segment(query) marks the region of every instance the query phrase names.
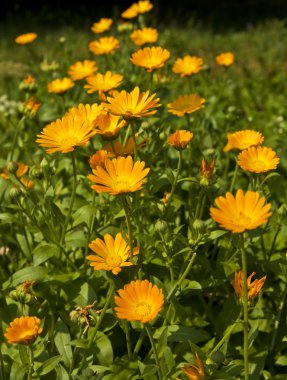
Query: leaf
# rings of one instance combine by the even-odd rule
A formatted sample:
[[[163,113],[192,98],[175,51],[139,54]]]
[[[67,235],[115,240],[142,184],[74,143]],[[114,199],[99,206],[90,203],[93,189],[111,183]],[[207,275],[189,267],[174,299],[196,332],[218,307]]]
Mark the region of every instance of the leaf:
[[[89,223],[90,217],[94,214],[95,214],[97,210],[96,207],[91,205],[92,204],[88,204],[83,206],[76,211],[74,215],[74,219],[73,226],[76,226],[80,224],[85,223],[87,226]]]
[[[44,375],[50,372],[55,369],[58,363],[62,360],[62,356],[60,355],[47,359],[36,371],[39,375]]]
[[[138,363],[140,372],[142,377],[146,376],[150,376],[158,372],[158,367],[155,365],[147,365],[139,361]]]
[[[17,362],[13,362],[10,373],[10,380],[23,380],[25,377],[25,375],[28,371],[28,366],[22,365]]]
[[[41,280],[45,279],[45,278],[48,273],[48,269],[39,266],[35,267],[31,267],[27,267],[20,270],[15,273],[11,276],[9,280],[6,281],[3,285],[3,290],[9,287],[10,286],[14,287],[28,280]]]
[[[29,358],[28,347],[24,345],[19,345],[18,350],[19,348],[19,355],[21,359],[21,361],[24,365],[27,364],[28,366],[29,362]]]
[[[228,231],[222,230],[215,230],[217,231],[212,231],[209,236],[210,241],[211,240],[214,240],[228,233]]]
[[[166,168],[166,174],[167,178],[171,185],[172,183],[173,185],[175,178],[175,176],[173,172],[169,167],[167,170]]]
[[[165,327],[160,336],[157,344],[158,358],[160,359],[162,356],[164,352],[165,348],[167,345],[167,337],[168,329],[169,328]]]
[[[16,238],[22,251],[28,259],[29,258],[31,257],[31,252],[24,236],[20,234],[16,234]]]
[[[62,320],[58,320],[56,323],[55,328],[56,333],[55,334],[55,344],[58,351],[61,356],[65,366],[67,370],[69,370],[71,366],[72,360],[73,354],[72,356],[72,351],[70,343],[71,341],[69,331],[67,327]]]
[[[209,335],[205,330],[188,327],[177,325],[170,325],[169,327],[168,325],[168,330],[167,341],[170,342],[188,342],[189,340],[193,342],[193,343],[197,343],[205,341],[211,338],[210,337]],[[166,327],[161,327],[155,331],[154,336],[155,339],[159,339],[164,328]]]
[[[109,339],[104,333],[100,332],[98,332],[96,336],[94,353],[94,357],[99,363],[100,364],[106,366],[110,365],[113,361],[113,350],[112,345]]]
[[[59,249],[56,245],[52,244],[48,244],[44,242],[41,242],[33,251],[33,262],[36,267],[49,259],[54,256],[57,256]]]
[[[56,380],[70,380],[70,377],[68,373],[65,368],[61,365],[58,365],[56,369],[57,371],[57,376]]]
[[[2,222],[1,224],[11,223],[16,224],[20,224],[19,219],[15,216],[11,214],[7,213],[1,213],[0,216],[0,221]]]

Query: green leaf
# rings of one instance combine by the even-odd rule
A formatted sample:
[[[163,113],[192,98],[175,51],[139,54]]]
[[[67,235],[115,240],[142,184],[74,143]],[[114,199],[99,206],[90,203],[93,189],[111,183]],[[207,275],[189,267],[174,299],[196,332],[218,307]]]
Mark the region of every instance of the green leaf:
[[[88,204],[83,206],[76,211],[74,215],[74,219],[73,226],[76,226],[80,224],[85,223],[87,226],[89,223],[90,217],[95,214],[97,210],[96,207],[91,205],[92,204]]]
[[[21,249],[27,258],[30,258],[31,256],[31,252],[24,236],[20,234],[16,234],[16,238],[18,242]]]
[[[177,325],[171,325],[169,326],[168,327],[168,331],[167,340],[170,342],[188,342],[189,340],[193,342],[193,343],[197,343],[205,341],[211,338],[210,337],[210,336],[205,330],[188,327]],[[156,330],[154,334],[154,338],[158,340],[161,335],[164,328],[166,327],[160,327],[160,328]]]
[[[28,371],[28,366],[22,365],[17,362],[13,362],[10,373],[10,380],[23,380],[25,377],[25,375]]]
[[[228,231],[222,230],[215,230],[217,231],[212,231],[209,236],[210,241],[211,240],[214,240],[228,233]]]
[[[55,328],[56,333],[55,334],[55,344],[58,351],[61,356],[65,366],[67,370],[69,370],[71,366],[72,360],[73,354],[72,356],[72,351],[70,343],[71,341],[69,331],[67,327],[62,320],[58,320],[56,323]]]
[[[159,359],[161,358],[164,352],[165,348],[167,345],[167,339],[168,329],[169,328],[165,327],[161,334],[157,343],[157,351]]]
[[[44,375],[50,372],[55,369],[58,363],[62,360],[62,356],[60,355],[47,359],[36,371],[39,375]]]
[[[45,278],[48,273],[48,269],[39,266],[35,267],[31,267],[27,267],[20,270],[15,273],[11,276],[9,280],[6,281],[3,285],[3,290],[9,287],[9,286],[14,287],[28,280],[41,280],[45,279]]]
[[[173,172],[169,167],[167,170],[166,168],[166,174],[167,178],[171,185],[172,183],[173,185],[175,178],[175,176]]]
[[[24,365],[27,364],[28,366],[29,362],[29,356],[28,347],[24,345],[19,345],[18,347],[19,351],[19,355],[21,359],[21,361]]]
[[[5,223],[10,224],[8,223],[18,224],[20,223],[18,218],[15,216],[11,214],[7,213],[2,213],[1,212],[0,217],[1,224],[7,224]]]
[[[138,363],[140,372],[142,377],[149,376],[153,375],[158,372],[158,367],[155,365],[146,365],[143,363],[139,361]]]
[[[70,377],[67,371],[62,365],[58,365],[56,368],[57,372],[57,376],[56,380],[70,380]]]
[[[109,339],[104,333],[100,332],[98,332],[96,336],[94,354],[94,359],[100,364],[104,366],[106,366],[110,365],[113,361],[113,350],[112,345]]]
[[[44,242],[41,242],[33,251],[33,262],[36,267],[46,261],[52,257],[57,255],[59,251],[59,249],[56,245],[52,244],[48,244]]]

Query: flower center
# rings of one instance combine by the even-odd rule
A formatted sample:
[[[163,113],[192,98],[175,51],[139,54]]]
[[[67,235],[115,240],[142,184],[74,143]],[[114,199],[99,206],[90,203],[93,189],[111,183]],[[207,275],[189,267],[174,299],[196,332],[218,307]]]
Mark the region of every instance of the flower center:
[[[111,255],[106,258],[106,264],[111,267],[114,268],[119,267],[121,266],[122,260],[120,256],[118,255]]]
[[[151,311],[151,307],[148,303],[144,302],[137,303],[135,311],[136,313],[140,318],[147,317],[150,315]]]
[[[131,192],[131,185],[129,181],[125,179],[126,180],[122,180],[118,179],[120,180],[115,181],[114,185],[114,189],[119,193],[124,193]]]
[[[266,166],[266,163],[264,161],[258,160],[254,160],[252,163],[252,168],[255,170],[265,170]]]
[[[251,218],[242,213],[238,213],[240,214],[238,216],[234,222],[235,225],[245,227],[249,225],[251,221]]]
[[[61,140],[60,139],[59,145],[61,146],[68,147],[72,147],[77,145],[78,143],[78,139],[74,136],[68,136],[70,137],[66,137]]]

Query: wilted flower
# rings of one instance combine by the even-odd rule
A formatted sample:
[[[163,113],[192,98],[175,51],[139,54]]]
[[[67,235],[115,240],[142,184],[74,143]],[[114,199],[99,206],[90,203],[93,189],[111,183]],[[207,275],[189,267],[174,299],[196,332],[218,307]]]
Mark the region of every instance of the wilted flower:
[[[26,345],[33,343],[36,339],[38,335],[44,330],[40,327],[40,323],[41,323],[40,319],[34,316],[23,316],[14,319],[10,324],[10,327],[6,328],[6,332],[4,335],[9,343],[18,343]]]
[[[260,279],[255,279],[255,280],[251,282],[252,278],[256,273],[254,272],[247,278],[248,296],[248,300],[251,300],[257,296],[260,292],[262,288],[267,277],[266,275]],[[238,298],[242,301],[243,301],[244,296],[244,292],[243,287],[244,289],[243,272],[241,271],[237,272],[235,272],[233,286],[236,294]]]
[[[187,364],[182,368],[181,369],[188,378],[190,380],[204,380],[205,378],[205,374],[203,365],[199,356],[196,352],[195,355],[197,365],[191,364]]]
[[[81,326],[85,326],[84,331],[83,329],[83,334],[85,334],[89,328],[93,323],[93,319],[90,313],[90,310],[94,308],[96,301],[95,301],[90,305],[88,305],[84,307],[77,306],[76,309],[71,311],[70,313],[70,317],[73,322],[77,323]],[[99,311],[95,311],[98,315],[101,311],[100,310]]]
[[[31,287],[35,284],[35,281],[26,281],[21,284],[14,290],[9,293],[9,296],[16,301],[21,303],[22,304],[31,304],[36,301],[36,298],[31,291]]]

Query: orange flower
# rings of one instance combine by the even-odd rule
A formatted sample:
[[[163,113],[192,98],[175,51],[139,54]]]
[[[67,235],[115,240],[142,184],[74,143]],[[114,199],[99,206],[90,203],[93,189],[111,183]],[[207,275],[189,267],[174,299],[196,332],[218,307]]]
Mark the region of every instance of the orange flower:
[[[226,68],[230,66],[234,63],[235,58],[233,53],[231,52],[224,52],[226,53],[222,53],[216,57],[216,63],[219,65],[226,67]]]
[[[104,107],[100,104],[95,103],[91,105],[89,104],[83,105],[85,104],[80,104],[76,107],[72,107],[72,108],[68,110],[64,116],[70,116],[77,120],[78,125],[79,124],[83,123],[81,124],[87,123],[90,127],[94,127],[97,119],[104,111],[103,108]]]
[[[90,76],[94,74],[94,73],[97,69],[95,61],[87,60],[83,60],[85,61],[78,61],[71,65],[68,71],[68,75],[70,76],[73,81],[81,80]]]
[[[28,165],[25,164],[20,162],[14,163],[16,162],[12,162],[8,164],[8,168],[7,166],[3,167],[2,171],[1,176],[3,179],[8,180],[9,178],[9,171],[11,172],[10,168],[11,170],[12,168],[12,172],[16,174],[14,175],[18,178],[20,178],[26,174],[28,170]]]
[[[203,177],[207,178],[207,179],[211,177],[213,173],[215,165],[215,159],[212,159],[209,165],[207,163],[203,158],[201,165],[201,173]]]
[[[66,77],[62,78],[59,78],[52,81],[47,85],[48,89],[48,92],[58,94],[62,94],[73,88],[75,84],[74,83],[70,78]]]
[[[149,11],[153,8],[153,4],[148,0],[140,0],[140,2],[139,0],[137,4],[138,8],[138,11],[140,14],[145,13]]]
[[[114,145],[109,144],[104,147],[105,150],[115,157],[133,155],[134,151],[134,142],[132,137],[129,137],[127,142],[124,146],[120,141],[116,141],[112,144]],[[146,141],[145,140],[138,143],[137,144],[137,148],[139,148],[145,145]],[[136,139],[138,138],[138,134],[135,135]]]
[[[100,91],[107,92],[115,88],[119,87],[122,83],[123,79],[123,75],[119,74],[112,74],[112,72],[108,70],[105,74],[101,74],[99,73],[90,77],[86,78],[87,85],[84,86],[84,88],[88,89],[87,93],[93,93],[97,91]]]
[[[33,96],[33,97],[28,98],[20,107],[20,110],[25,114],[29,114],[30,116],[34,116],[37,112],[41,105],[41,103],[38,103],[37,98]]]
[[[139,14],[138,4],[134,3],[127,9],[123,12],[121,13],[121,17],[127,19],[131,19],[137,17]]]
[[[33,343],[37,337],[42,331],[43,329],[39,326],[41,322],[39,318],[32,316],[24,316],[15,319],[10,323],[10,327],[6,328],[6,332],[4,335],[9,343],[18,343],[26,345]]]
[[[261,133],[253,130],[243,130],[232,133],[227,134],[228,141],[225,147],[224,146],[224,151],[227,152],[234,149],[244,150],[252,146],[257,146],[262,144],[264,139],[264,138]]]
[[[192,139],[193,137],[193,133],[189,131],[185,130],[179,130],[170,135],[167,141],[168,144],[174,147],[179,150],[185,149],[188,144]]]
[[[249,230],[255,229],[264,224],[272,213],[270,212],[271,204],[265,204],[266,200],[262,195],[261,199],[259,192],[248,191],[244,194],[243,190],[239,189],[237,192],[235,198],[229,191],[225,197],[221,196],[216,198],[215,201],[217,208],[211,207],[210,212],[212,219],[222,227],[234,233],[240,233]]]
[[[104,32],[110,30],[111,26],[113,22],[113,20],[109,18],[101,18],[100,20],[92,25],[91,29],[94,33],[99,34]]]
[[[251,300],[257,296],[260,292],[262,288],[267,277],[266,275],[260,279],[255,279],[252,283],[251,281],[252,277],[257,273],[253,272],[247,279],[248,293],[248,300]],[[235,272],[233,285],[235,292],[239,299],[243,300],[244,296],[243,286],[243,273],[244,272],[240,271],[239,272]]]
[[[167,105],[168,109],[169,112],[175,115],[180,117],[185,115],[186,114],[190,114],[203,107],[205,102],[205,99],[196,94],[191,94],[189,95],[183,95],[179,97],[174,101],[170,103]]]
[[[102,150],[99,150],[89,158],[89,164],[92,169],[96,169],[97,166],[100,166],[105,167],[107,158],[108,159],[114,157],[114,155],[104,149],[100,149]]]
[[[161,68],[170,57],[170,52],[167,50],[160,47],[146,47],[144,48],[139,50],[132,54],[131,58],[131,62],[136,66],[146,68],[147,72],[151,72],[156,69]]]
[[[113,139],[118,136],[118,135],[123,127],[125,127],[127,122],[124,120],[120,120],[120,116],[113,115],[108,113],[103,113],[99,116],[98,116],[95,122],[95,130],[100,134],[107,138],[111,138]]]
[[[280,160],[276,153],[271,148],[259,146],[252,146],[245,150],[240,153],[238,157],[238,163],[241,168],[246,171],[257,173],[263,173],[272,170],[276,169],[278,164]]]
[[[131,282],[118,291],[119,296],[115,296],[115,302],[116,306],[115,308],[116,314],[119,319],[125,319],[129,321],[139,321],[143,323],[147,323],[150,322],[156,318],[164,303],[164,299],[162,290],[147,280],[137,280]]]
[[[180,74],[180,77],[190,76],[197,73],[201,70],[203,66],[203,62],[202,58],[201,58],[194,56],[187,55],[182,58],[178,58],[175,62],[172,68],[172,71],[177,74]]]
[[[89,50],[96,55],[107,55],[112,53],[117,49],[119,48],[120,44],[119,40],[116,38],[112,36],[108,37],[103,37],[97,40],[91,41],[88,46]]]
[[[182,368],[181,369],[188,378],[190,380],[204,380],[205,378],[205,374],[203,365],[198,354],[196,352],[195,354],[197,365],[198,366],[191,364],[187,364]]]
[[[135,45],[139,46],[143,45],[147,43],[153,43],[157,41],[158,39],[158,32],[156,29],[152,28],[141,28],[143,29],[138,29],[133,31],[133,32],[130,36],[131,40],[133,41]]]
[[[39,36],[35,33],[28,33],[20,35],[14,39],[17,44],[24,45],[31,43]]]

